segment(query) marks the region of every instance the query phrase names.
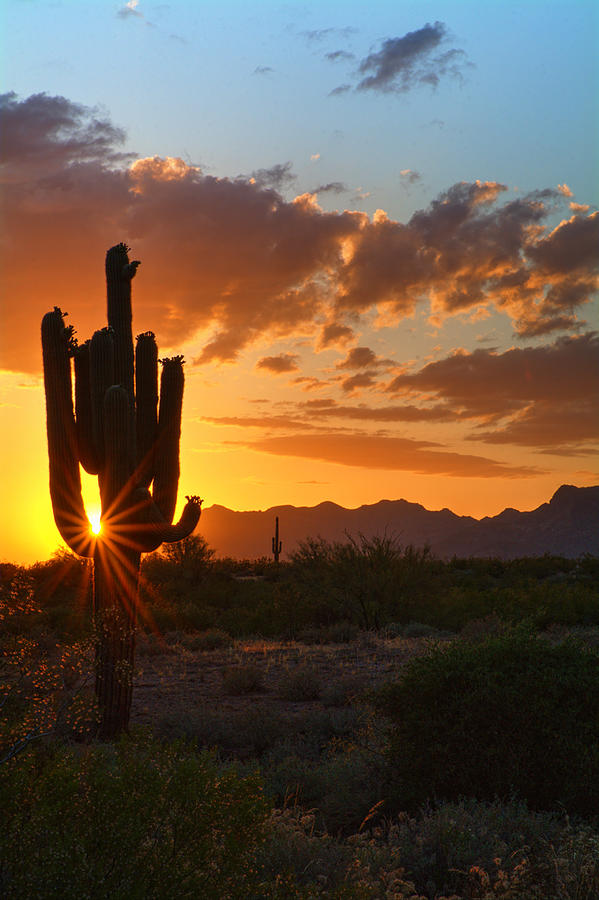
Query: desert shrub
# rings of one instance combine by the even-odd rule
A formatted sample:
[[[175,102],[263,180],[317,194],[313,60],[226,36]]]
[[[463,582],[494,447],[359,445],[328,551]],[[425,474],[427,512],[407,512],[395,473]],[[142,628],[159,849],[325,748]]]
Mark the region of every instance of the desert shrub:
[[[291,557],[291,574],[304,601],[311,597],[317,597],[324,625],[344,619],[367,629],[378,628],[386,621],[403,613],[407,594],[424,592],[431,568],[430,554],[427,548],[401,547],[396,538],[385,535],[369,537],[361,534],[356,538],[348,534],[346,542],[330,542],[321,537],[308,539],[300,543]]]
[[[278,694],[281,699],[293,702],[309,701],[319,699],[322,689],[319,675],[317,671],[306,665],[299,665],[295,667],[285,670],[281,675],[278,688]]]
[[[226,693],[230,695],[237,696],[251,693],[262,690],[264,686],[263,671],[257,666],[249,664],[227,667],[223,672],[223,686]]]
[[[289,730],[289,723],[281,716],[257,705],[248,707],[238,711],[232,710],[222,711],[202,706],[190,708],[188,704],[177,704],[160,717],[155,727],[155,735],[161,740],[171,741],[183,739],[199,748],[216,749],[223,756],[258,757],[285,738]]]
[[[484,641],[492,637],[496,637],[506,633],[509,627],[507,623],[499,618],[495,612],[483,618],[471,620],[465,624],[460,633],[460,638],[471,643]]]
[[[328,682],[323,689],[321,698],[322,702],[325,707],[341,707],[350,704],[365,688],[364,681],[357,676],[349,675],[344,677],[336,678]]]
[[[233,645],[233,640],[227,632],[221,629],[209,629],[197,634],[187,634],[182,637],[182,644],[191,651],[209,651],[228,648]]]
[[[464,795],[480,799],[507,798],[515,793],[539,808],[551,808],[561,804],[568,810],[590,815],[599,809],[599,655],[569,641],[555,646],[523,629],[475,644],[458,642],[434,649],[425,657],[410,661],[398,682],[386,686],[375,695],[375,703],[392,721],[390,740],[391,765],[395,768],[403,798],[418,803],[430,798],[449,799]]]
[[[195,755],[181,746],[164,747],[144,740],[78,749],[55,746],[13,761],[0,769],[0,802],[3,812],[0,825],[0,891],[5,898],[42,897],[46,898],[121,897],[133,898],[198,896],[209,898],[253,896],[257,883],[256,855],[266,835],[269,808],[257,776],[242,777],[207,754]]]

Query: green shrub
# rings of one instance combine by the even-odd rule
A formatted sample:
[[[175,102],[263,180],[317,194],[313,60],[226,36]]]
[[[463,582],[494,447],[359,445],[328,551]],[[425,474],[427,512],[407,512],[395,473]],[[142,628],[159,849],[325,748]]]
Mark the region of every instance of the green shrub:
[[[164,747],[154,743],[126,740],[115,746],[96,746],[74,749],[59,747],[21,756],[0,768],[0,894],[6,898],[131,898],[196,896],[206,898],[256,896],[257,873],[255,859],[266,835],[269,810],[257,776],[240,777],[232,768],[219,765],[210,754],[195,755],[181,746]]]
[[[237,696],[251,693],[262,690],[264,686],[263,681],[263,674],[261,669],[254,665],[240,665],[226,668],[223,673],[223,684],[225,692],[230,695]]]
[[[570,812],[593,814],[599,812],[599,655],[570,641],[556,646],[521,629],[477,644],[459,642],[432,650],[428,656],[410,661],[398,682],[379,690],[374,703],[393,721],[390,737],[391,759],[404,799],[419,803],[429,798],[449,799],[464,795],[480,799],[507,798],[515,793],[536,808],[553,808],[561,804]]]

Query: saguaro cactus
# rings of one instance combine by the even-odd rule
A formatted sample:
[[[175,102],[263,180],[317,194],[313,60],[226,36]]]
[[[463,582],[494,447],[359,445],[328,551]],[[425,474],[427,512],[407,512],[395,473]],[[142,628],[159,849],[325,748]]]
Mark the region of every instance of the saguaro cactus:
[[[96,647],[96,693],[101,713],[100,736],[109,739],[128,727],[131,702],[139,571],[141,553],[154,550],[163,542],[179,541],[191,533],[199,522],[202,500],[190,495],[178,524],[172,524],[179,480],[179,445],[184,378],[182,356],[162,360],[160,399],[158,404],[158,352],[153,332],[138,335],[134,354],[132,334],[131,281],[140,262],[128,260],[128,247],[121,243],[108,250],[106,259],[108,326],[95,332],[91,340],[79,345],[58,306],[41,320],[51,497],[55,521],[62,538],[75,553],[94,560],[94,619]],[[80,463],[88,473],[98,475],[102,510],[100,534],[93,536],[81,494]],[[74,358],[75,410],[72,397],[71,358]]]
[[[280,555],[282,548],[282,543],[279,539],[279,520],[278,515],[275,519],[275,534],[272,540],[272,550],[274,558],[275,563],[278,563]]]

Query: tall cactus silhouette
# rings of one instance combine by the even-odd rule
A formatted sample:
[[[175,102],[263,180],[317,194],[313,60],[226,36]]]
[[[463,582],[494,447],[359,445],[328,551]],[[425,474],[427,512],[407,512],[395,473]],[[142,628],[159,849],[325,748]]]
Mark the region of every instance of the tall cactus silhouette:
[[[279,518],[278,515],[275,519],[275,534],[272,540],[272,550],[274,558],[275,563],[278,563],[280,555],[282,548],[282,543],[279,539]]]
[[[140,560],[142,553],[154,550],[163,542],[180,541],[195,529],[201,514],[201,498],[189,496],[179,522],[172,524],[179,480],[179,447],[184,380],[182,356],[160,360],[162,368],[158,403],[158,351],[153,332],[138,335],[134,354],[132,334],[131,283],[140,261],[129,261],[127,245],[120,243],[106,253],[107,309],[108,326],[95,332],[91,340],[79,345],[58,306],[44,316],[41,327],[45,386],[51,498],[55,521],[62,538],[75,553],[94,560],[94,629],[96,645],[96,693],[101,713],[100,736],[107,740],[127,728],[130,714]],[[92,534],[81,493],[80,463],[89,474],[98,475],[101,503],[101,530],[97,537]],[[72,396],[71,357],[74,361],[75,410]]]

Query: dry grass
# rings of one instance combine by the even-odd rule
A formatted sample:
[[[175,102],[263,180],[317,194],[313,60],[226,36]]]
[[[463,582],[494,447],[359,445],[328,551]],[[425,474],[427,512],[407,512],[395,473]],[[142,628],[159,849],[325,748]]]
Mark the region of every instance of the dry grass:
[[[392,678],[409,659],[426,652],[429,642],[426,638],[401,638],[387,639],[371,633],[363,633],[351,644],[322,645],[258,639],[243,640],[212,650],[189,650],[189,641],[162,646],[165,652],[154,652],[138,657],[133,699],[132,724],[154,727],[170,709],[184,707],[190,710],[211,708],[238,713],[249,706],[275,715],[293,711],[301,704],[302,710],[320,708],[330,703],[330,695],[339,682],[343,691],[350,682],[353,695]],[[314,682],[323,687],[321,696],[290,698],[285,688],[293,671],[312,672]],[[250,669],[262,688],[261,693],[233,694],[227,686],[227,672]]]

